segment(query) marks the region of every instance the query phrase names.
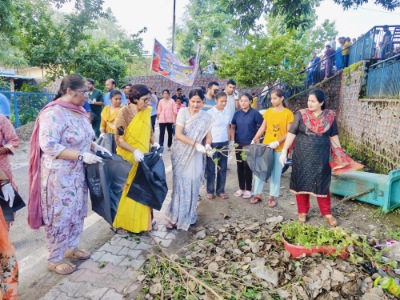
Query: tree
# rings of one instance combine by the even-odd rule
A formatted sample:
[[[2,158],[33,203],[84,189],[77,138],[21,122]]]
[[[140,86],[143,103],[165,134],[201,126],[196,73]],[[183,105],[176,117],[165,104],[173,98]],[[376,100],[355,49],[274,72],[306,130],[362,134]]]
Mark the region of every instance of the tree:
[[[220,6],[226,8],[226,12],[233,16],[234,20],[233,24],[238,34],[245,36],[252,31],[256,31],[260,28],[255,24],[263,14],[271,14],[275,16],[279,15],[284,16],[286,27],[295,29],[304,28],[309,20],[309,16],[313,13],[315,7],[320,4],[320,0],[300,0],[296,1],[290,0],[217,0]],[[334,2],[340,5],[345,9],[347,9],[360,6],[368,2],[368,0],[334,0]],[[400,6],[400,0],[375,0],[374,3],[381,6],[385,9],[392,10]]]
[[[235,49],[235,56],[224,56],[220,63],[221,65],[217,74],[224,78],[234,78],[238,84],[244,87],[251,87],[268,83],[273,83],[277,81],[284,82],[290,85],[296,85],[300,83],[303,77],[298,74],[304,69],[303,58],[307,52],[306,47],[296,39],[295,41],[293,33],[287,33],[283,35],[279,34],[267,37],[253,36],[249,37],[249,43],[244,49]]]

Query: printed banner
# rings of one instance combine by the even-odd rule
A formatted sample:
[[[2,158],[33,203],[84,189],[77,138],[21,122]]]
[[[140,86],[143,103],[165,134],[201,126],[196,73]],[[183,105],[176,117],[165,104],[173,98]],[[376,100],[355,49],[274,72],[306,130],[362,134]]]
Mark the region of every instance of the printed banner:
[[[197,51],[195,62],[194,66],[187,65],[183,63],[173,54],[168,51],[162,44],[155,40],[154,46],[153,55],[151,66],[151,70],[175,82],[185,86],[193,86],[194,81],[199,67],[199,57],[200,47]]]

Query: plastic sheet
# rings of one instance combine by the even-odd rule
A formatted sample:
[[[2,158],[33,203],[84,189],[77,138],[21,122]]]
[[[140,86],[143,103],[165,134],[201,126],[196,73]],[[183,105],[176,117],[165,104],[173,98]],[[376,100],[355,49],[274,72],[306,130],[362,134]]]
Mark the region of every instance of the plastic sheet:
[[[271,175],[272,170],[273,166],[274,155],[274,150],[264,144],[253,144],[244,147],[244,149],[249,150],[246,152],[247,156],[246,161],[253,173],[262,180],[266,182]]]

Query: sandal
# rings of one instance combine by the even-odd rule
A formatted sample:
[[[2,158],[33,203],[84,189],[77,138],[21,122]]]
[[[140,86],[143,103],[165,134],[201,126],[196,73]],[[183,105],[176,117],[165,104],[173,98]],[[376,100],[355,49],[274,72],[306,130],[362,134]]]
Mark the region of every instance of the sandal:
[[[69,249],[66,251],[64,256],[65,258],[82,260],[86,260],[90,258],[91,254],[90,252],[84,249],[81,249],[78,248],[74,249]]]
[[[250,201],[250,204],[257,204],[261,202],[262,202],[262,198],[258,196],[254,196]]]
[[[152,229],[150,230],[154,231],[158,231],[158,229],[159,229],[157,224],[156,221],[153,221],[152,224]]]
[[[166,224],[165,226],[167,230],[172,230],[177,229],[176,224],[172,224],[171,222],[168,222],[167,226]]]
[[[114,232],[116,234],[123,236],[127,235],[129,232],[126,230],[122,228],[111,228]]]
[[[215,196],[212,194],[207,194],[206,198],[207,196],[207,199],[215,199]]]
[[[56,263],[54,263],[48,262],[48,269],[57,273],[58,274],[63,275],[67,275],[73,273],[77,269],[76,265],[72,264],[69,260],[65,259],[64,259]]]
[[[246,191],[244,192],[242,197],[245,199],[249,199],[253,196],[252,195],[251,191]]]
[[[224,199],[228,199],[229,197],[227,194],[223,193],[219,194],[218,193],[218,197]]]
[[[268,199],[268,204],[270,208],[272,208],[276,206],[277,206],[277,202],[275,200],[274,196],[269,196]]]
[[[235,197],[239,197],[243,195],[244,191],[242,190],[238,190],[233,194]]]
[[[325,215],[324,217],[327,223],[332,227],[336,227],[338,224],[336,218],[331,215]]]
[[[305,223],[307,218],[307,214],[303,213],[299,213],[298,216],[298,221],[302,223]]]

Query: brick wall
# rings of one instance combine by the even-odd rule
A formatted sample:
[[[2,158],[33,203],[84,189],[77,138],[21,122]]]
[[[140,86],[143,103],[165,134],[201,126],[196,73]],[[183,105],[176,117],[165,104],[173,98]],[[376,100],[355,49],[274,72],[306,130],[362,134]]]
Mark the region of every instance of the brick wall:
[[[158,96],[161,96],[162,90],[169,89],[171,94],[175,94],[177,88],[180,87],[183,89],[183,94],[188,95],[190,90],[194,88],[202,86],[207,87],[208,83],[212,81],[220,82],[220,87],[224,88],[226,84],[227,80],[226,79],[220,80],[217,76],[208,74],[198,74],[195,79],[193,87],[188,87],[180,85],[160,75],[152,76],[136,76],[131,78],[130,82],[134,84],[143,84],[153,88],[154,91],[156,91]],[[257,94],[261,93],[263,87],[256,87],[249,89],[244,89],[237,85],[238,92],[249,92],[250,94],[254,92]]]
[[[391,170],[400,168],[400,100],[384,99],[359,99],[359,95],[361,90],[363,80],[364,68],[362,65],[359,69],[352,70],[347,74],[343,74],[342,78],[338,111],[338,120],[341,142],[346,149],[352,154],[366,162],[376,173],[386,173]]]
[[[339,73],[327,80],[321,82],[317,84],[311,88],[300,93],[296,95],[289,97],[286,101],[288,108],[295,112],[303,108],[307,108],[308,93],[313,89],[320,89],[324,91],[327,99],[328,108],[334,110],[338,108],[339,99],[341,84],[342,76],[342,72]]]

